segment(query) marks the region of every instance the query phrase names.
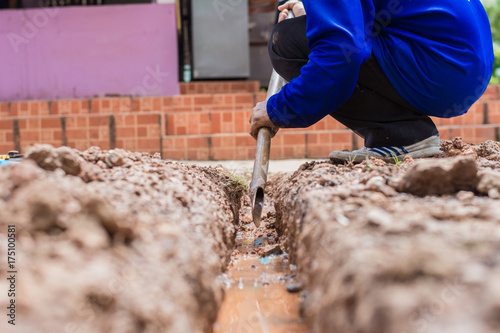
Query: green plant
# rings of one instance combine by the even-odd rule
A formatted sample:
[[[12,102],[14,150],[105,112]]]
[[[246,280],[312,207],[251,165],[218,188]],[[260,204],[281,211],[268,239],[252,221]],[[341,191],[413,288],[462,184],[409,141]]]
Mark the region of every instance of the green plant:
[[[500,0],[491,0],[487,1],[482,1],[490,21],[490,27],[491,27],[493,43],[495,59],[493,69],[493,74],[490,83],[495,84],[500,83]]]
[[[392,165],[401,166],[401,162],[398,157],[398,156],[393,153],[391,153],[391,155],[395,163],[394,164],[390,164]]]
[[[229,176],[229,183],[228,185],[235,191],[246,191],[249,185],[247,180],[242,176],[238,175],[236,172],[232,172]]]
[[[353,157],[348,159],[345,163],[346,166],[348,167],[352,167],[354,164],[354,160],[355,162],[356,155]]]

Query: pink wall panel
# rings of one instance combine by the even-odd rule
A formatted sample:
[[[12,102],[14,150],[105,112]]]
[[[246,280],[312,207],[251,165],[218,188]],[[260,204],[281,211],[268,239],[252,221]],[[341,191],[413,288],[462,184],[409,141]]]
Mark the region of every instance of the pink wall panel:
[[[19,10],[0,10],[0,101],[12,101],[36,99],[58,99],[81,98],[108,95],[163,96],[179,94],[177,59],[177,46],[175,20],[175,6],[171,4],[138,4],[106,6],[46,8]]]

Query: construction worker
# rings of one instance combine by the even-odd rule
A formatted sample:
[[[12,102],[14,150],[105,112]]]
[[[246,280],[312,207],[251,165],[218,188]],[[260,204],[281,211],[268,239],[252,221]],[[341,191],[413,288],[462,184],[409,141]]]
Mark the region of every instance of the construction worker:
[[[301,2],[289,2],[279,7],[280,13],[279,22],[272,32],[268,47],[273,66],[277,72],[289,82],[281,91],[266,102],[259,102],[252,111],[250,134],[255,138],[260,127],[270,127],[275,132],[280,128],[307,127],[330,115],[365,139],[365,148],[353,151],[332,151],[329,157],[334,160],[349,160],[359,162],[370,156],[390,160],[410,154],[415,158],[435,156],[441,153],[438,130],[429,116],[449,118],[464,114],[484,92],[491,77],[494,59],[491,32],[488,19],[480,0],[305,0]],[[285,20],[289,10],[293,10],[296,18]]]

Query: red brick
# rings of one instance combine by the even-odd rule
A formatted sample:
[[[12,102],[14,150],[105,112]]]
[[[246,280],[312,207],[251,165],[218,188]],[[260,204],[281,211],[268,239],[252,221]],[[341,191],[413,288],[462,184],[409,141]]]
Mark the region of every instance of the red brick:
[[[486,90],[480,98],[480,100],[485,101],[491,101],[498,100],[499,98],[498,89],[498,85],[489,85]]]
[[[54,139],[54,140],[61,141],[62,141],[62,131],[60,130],[55,130],[53,131]]]
[[[238,150],[244,147],[255,147],[256,145],[256,141],[254,138],[249,135],[244,135],[242,136],[236,136],[235,139],[235,144]]]
[[[206,135],[211,133],[211,123],[210,114],[208,113],[203,113],[199,115],[199,128],[200,134]]]
[[[209,144],[208,137],[197,137],[195,138],[187,138],[187,148],[190,149],[209,148]]]
[[[146,137],[147,135],[147,128],[143,127],[139,127],[138,129],[137,127],[137,131],[138,137]]]
[[[176,111],[176,108],[179,107],[187,107],[187,106],[191,107],[194,105],[192,96],[178,95],[172,97],[172,102],[173,110]]]
[[[114,114],[117,113],[125,113],[130,112],[132,111],[131,104],[131,99],[127,97],[125,98],[126,97],[122,98],[114,98],[110,99],[110,112]]]
[[[53,141],[54,139],[54,135],[53,131],[49,130],[45,130],[41,132],[41,141],[44,142]]]
[[[66,136],[69,142],[71,139],[72,141],[86,139],[88,138],[88,133],[87,129],[67,129],[66,132]]]
[[[108,138],[109,138],[109,132],[107,128],[101,127],[103,128],[94,128],[88,129],[88,138],[91,140],[102,140]]]
[[[213,102],[214,106],[218,106],[222,105],[231,106],[235,104],[234,101],[234,95],[232,94],[215,94],[213,97]]]
[[[159,124],[159,114],[140,114],[142,115],[137,115],[137,124],[140,125]]]
[[[329,154],[332,150],[338,149],[340,148],[335,148],[329,145],[308,145],[307,148],[306,154],[307,158],[327,158]]]
[[[211,81],[209,82],[193,82],[187,83],[181,82],[180,85],[181,94],[201,94],[232,93],[254,93],[259,91],[260,87],[260,83],[257,81]]]
[[[193,104],[196,105],[212,105],[213,101],[213,95],[206,94],[203,95],[193,95]]]
[[[88,117],[76,117],[76,121],[78,129],[79,128],[87,128],[88,126]]]
[[[0,117],[8,117],[10,114],[9,109],[9,105],[8,103],[4,103],[0,102]]]
[[[61,128],[61,122],[60,118],[42,118],[41,121],[41,128],[44,130],[51,128]]]
[[[0,119],[0,130],[12,130],[13,128],[13,121],[11,120],[4,120]]]
[[[136,126],[136,115],[129,115],[131,114],[125,115],[115,115],[116,126]]]
[[[74,100],[72,101],[71,102],[71,114],[88,114],[89,112],[89,101],[87,100]],[[52,112],[53,114],[55,113],[53,112]]]
[[[211,137],[212,145],[212,147],[216,148],[220,148],[223,147],[222,142],[222,138],[219,136],[215,136],[215,135]]]
[[[299,134],[285,133],[280,134],[283,136],[284,140],[284,145],[305,145],[305,134]]]
[[[214,160],[234,160],[236,157],[235,150],[232,148],[213,148],[211,152],[211,158]]]
[[[500,124],[500,102],[495,102],[491,101],[493,102],[488,102],[487,107],[487,119],[489,124]]]
[[[255,103],[262,102],[260,101],[265,101],[267,97],[267,93],[265,92],[259,92],[254,94],[254,99]]]
[[[31,131],[27,130],[29,131],[24,131],[20,133],[21,139],[21,141],[27,141],[36,142],[40,141],[41,136],[39,131]]]
[[[223,122],[232,122],[233,120],[233,113],[231,112],[223,112],[222,115]]]
[[[61,100],[57,101],[52,101],[51,104],[50,114],[55,115],[64,115],[81,114],[82,112],[81,108],[75,109],[77,108],[73,107],[74,101],[66,100]]]
[[[10,112],[10,116],[14,117],[23,116],[29,116],[29,113],[27,109],[27,105],[28,104],[24,103],[25,107],[23,110],[21,107],[22,102],[13,102],[11,103]]]
[[[90,127],[101,126],[109,126],[109,116],[99,116],[91,115],[93,116],[89,116],[89,125]]]
[[[27,119],[27,128],[31,130],[36,129],[38,129],[37,130],[41,128],[41,119],[39,118],[31,118]]]
[[[252,105],[254,104],[253,95],[254,94],[237,94],[239,95],[235,95],[235,103],[238,104],[247,104]]]
[[[173,104],[173,98],[171,97],[163,97],[162,100],[162,111],[166,111],[170,110],[170,109]]]
[[[198,135],[200,134],[199,127],[199,114],[197,113],[187,114],[187,133],[185,134],[192,135]]]
[[[136,128],[134,127],[118,127],[116,130],[116,136],[119,138],[135,138],[136,136]]]
[[[160,138],[161,134],[160,126],[158,125],[151,125],[147,127],[147,132],[146,136],[152,138],[152,137],[156,138]]]
[[[480,143],[485,141],[488,140],[495,140],[495,127],[493,126],[479,126],[477,127],[476,128],[476,138],[477,142],[475,143]]]
[[[187,142],[186,138],[174,138],[174,147],[177,149],[187,149]]]
[[[175,115],[169,114],[166,115],[167,123],[166,134],[169,135],[175,135]]]
[[[143,138],[142,138],[137,141],[137,148],[142,151],[153,152],[159,152],[160,150],[160,138],[153,139]]]
[[[209,115],[211,115],[211,133],[213,134],[217,134],[221,133],[221,119],[222,117],[220,112],[213,112]]]

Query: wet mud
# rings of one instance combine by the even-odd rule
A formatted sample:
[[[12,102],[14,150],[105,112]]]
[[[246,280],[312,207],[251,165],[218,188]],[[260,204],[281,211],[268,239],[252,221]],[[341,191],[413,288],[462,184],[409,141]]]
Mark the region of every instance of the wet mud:
[[[477,146],[471,146],[458,139],[443,142],[444,157],[420,160],[406,159],[393,165],[374,159],[355,165],[350,164],[342,165],[319,162],[305,164],[294,174],[274,176],[270,181],[275,197],[278,235],[287,237],[284,250],[289,252],[291,263],[298,266],[298,279],[305,286],[304,293],[303,312],[313,332],[415,333],[428,332],[474,332],[491,333],[500,331],[500,195],[499,142],[489,141]]]
[[[293,293],[286,290],[297,286],[297,267],[290,264],[287,254],[282,251],[284,237],[279,237],[274,229],[275,215],[271,200],[266,200],[263,213],[264,217],[259,228],[253,224],[249,198],[245,198],[241,213],[241,223],[236,240],[236,248],[231,257],[231,261],[227,271],[221,278],[226,282],[226,294],[216,322],[214,326],[214,333],[308,333],[306,324],[299,314],[300,289]]]

